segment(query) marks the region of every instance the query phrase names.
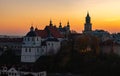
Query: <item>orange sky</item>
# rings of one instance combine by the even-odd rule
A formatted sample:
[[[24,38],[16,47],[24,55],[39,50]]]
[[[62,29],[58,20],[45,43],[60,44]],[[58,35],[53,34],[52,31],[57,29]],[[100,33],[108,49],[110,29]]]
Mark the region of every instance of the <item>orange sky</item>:
[[[71,26],[71,30],[75,30],[78,32],[82,32],[84,26],[85,18],[87,12],[88,10],[90,14],[93,27],[93,30],[98,29],[103,29],[110,32],[111,33],[115,32],[119,32],[120,28],[120,0],[0,0],[0,35],[4,35],[2,34],[9,35],[24,35],[28,32],[31,25],[33,23],[34,26],[39,28],[42,29],[47,25],[49,24],[49,20],[52,19],[53,23],[54,24],[58,26],[60,21],[61,21],[63,26],[66,25],[67,21],[69,20]]]

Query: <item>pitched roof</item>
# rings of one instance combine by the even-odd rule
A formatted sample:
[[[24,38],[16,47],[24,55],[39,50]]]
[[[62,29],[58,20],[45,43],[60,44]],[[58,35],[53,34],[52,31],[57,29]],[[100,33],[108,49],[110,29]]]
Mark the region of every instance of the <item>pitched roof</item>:
[[[45,38],[49,36],[49,32],[54,38],[63,38],[63,35],[61,34],[60,33],[58,30],[55,26],[46,26],[44,30],[36,30],[34,31],[38,34],[37,35],[43,38]]]
[[[47,36],[47,31],[45,30],[35,30],[36,34],[42,38],[46,38]]]
[[[57,28],[53,26],[46,26],[45,30],[48,30],[46,31],[51,32],[51,35],[55,38],[63,38],[63,35],[59,32]]]

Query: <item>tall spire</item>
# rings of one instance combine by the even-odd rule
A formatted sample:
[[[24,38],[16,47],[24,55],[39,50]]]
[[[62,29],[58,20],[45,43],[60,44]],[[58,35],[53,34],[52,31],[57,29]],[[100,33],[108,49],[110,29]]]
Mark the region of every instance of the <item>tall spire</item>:
[[[37,27],[36,25],[35,31],[39,29]]]
[[[70,27],[69,20],[67,23],[67,27]]]
[[[34,27],[32,26],[31,25],[30,31],[34,31]]]
[[[87,12],[86,21],[86,23],[90,23],[90,19],[91,19],[89,15],[89,12]]]
[[[59,27],[60,28],[62,28],[62,24],[60,20]]]
[[[91,17],[89,15],[89,11],[87,11],[87,17]]]
[[[52,24],[52,20],[50,18],[50,22],[49,26],[50,26],[54,25]]]

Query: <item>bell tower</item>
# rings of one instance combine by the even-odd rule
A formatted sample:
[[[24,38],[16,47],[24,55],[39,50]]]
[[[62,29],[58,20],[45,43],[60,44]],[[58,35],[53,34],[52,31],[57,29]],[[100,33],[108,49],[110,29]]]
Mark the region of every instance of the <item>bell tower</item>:
[[[87,15],[85,19],[84,32],[88,32],[92,31],[92,30],[91,17],[89,16],[89,12],[87,12]]]

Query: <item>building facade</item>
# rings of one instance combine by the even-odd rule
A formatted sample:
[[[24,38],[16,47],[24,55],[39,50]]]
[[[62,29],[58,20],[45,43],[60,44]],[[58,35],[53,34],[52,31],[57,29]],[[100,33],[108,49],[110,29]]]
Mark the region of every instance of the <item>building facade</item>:
[[[15,67],[11,67],[1,66],[0,71],[0,76],[30,76],[28,75],[33,76],[47,76],[47,75],[46,71],[31,71],[33,72],[24,70],[19,70],[19,69]]]
[[[52,22],[50,19],[50,24],[45,27],[44,30],[40,30],[37,28],[34,29],[33,25],[32,27],[31,25],[30,31],[26,34],[27,35],[23,37],[23,41],[21,55],[21,62],[34,62],[41,56],[47,55],[51,55],[56,54],[59,50],[61,46],[61,41],[65,39],[65,37],[66,31],[70,29],[68,28],[67,29],[65,32],[65,34],[61,33],[61,31],[55,26],[53,26]],[[67,28],[68,26],[69,28],[69,22],[68,24]]]

